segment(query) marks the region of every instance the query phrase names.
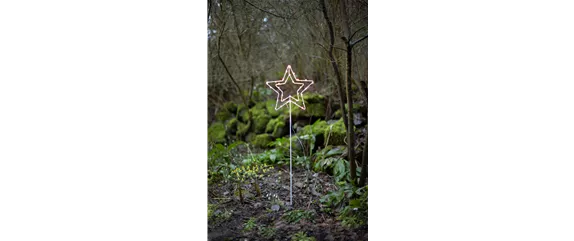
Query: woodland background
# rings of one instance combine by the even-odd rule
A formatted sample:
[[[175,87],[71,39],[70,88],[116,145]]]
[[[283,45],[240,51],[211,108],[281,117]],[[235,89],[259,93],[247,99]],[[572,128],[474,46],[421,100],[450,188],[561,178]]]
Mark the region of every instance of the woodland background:
[[[208,5],[208,124],[209,160],[208,166],[209,188],[209,239],[228,237],[292,238],[288,230],[301,229],[300,217],[309,217],[308,223],[317,221],[332,228],[320,232],[319,224],[302,229],[298,237],[325,239],[366,239],[368,150],[367,146],[368,110],[368,28],[367,1],[355,0],[318,1],[248,0],[225,1],[209,0]],[[284,206],[284,185],[266,186],[265,183],[278,182],[282,177],[256,172],[268,168],[280,171],[284,166],[289,167],[288,138],[288,107],[275,111],[275,93],[265,85],[265,81],[281,79],[287,65],[291,65],[298,78],[312,79],[315,83],[304,94],[307,110],[293,109],[293,156],[295,168],[303,182],[294,182],[299,190],[294,195],[294,207]],[[277,224],[277,218],[267,217],[255,210],[263,206],[279,214],[279,221],[294,215],[300,218],[285,227]],[[255,189],[254,196],[250,197],[249,189]],[[258,229],[244,228],[255,224]],[[276,195],[272,198],[265,199],[266,195]],[[257,207],[252,210],[245,206]]]

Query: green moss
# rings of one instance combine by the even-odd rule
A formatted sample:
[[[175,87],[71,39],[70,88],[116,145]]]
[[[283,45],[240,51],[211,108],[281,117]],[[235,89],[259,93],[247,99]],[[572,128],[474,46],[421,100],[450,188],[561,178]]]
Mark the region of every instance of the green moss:
[[[224,124],[220,122],[214,122],[208,129],[208,140],[209,142],[220,143],[225,143],[226,139],[225,138],[226,130]]]
[[[342,118],[342,116],[343,114],[341,109],[337,109],[339,110],[335,111],[334,116],[334,118],[338,119]]]
[[[327,126],[325,129],[324,135],[325,139],[325,146],[328,145],[345,145],[346,131],[343,119],[340,119],[340,120],[332,124]]]
[[[249,109],[243,104],[240,104],[239,106],[238,104],[236,116],[238,117],[240,121],[244,122],[248,122],[249,120],[249,112],[248,114]]]
[[[301,134],[305,135],[308,134],[324,134],[325,131],[328,127],[329,126],[326,121],[322,120],[317,120],[316,122],[311,125],[308,125],[302,128],[304,129],[301,130]]]
[[[308,103],[310,104],[306,104],[306,110],[304,111],[305,115],[303,116],[312,117],[324,117],[325,113],[326,112],[324,103]]]
[[[272,140],[271,136],[269,134],[263,133],[265,134],[260,134],[255,136],[254,140],[252,140],[252,144],[258,147],[267,147],[267,146]]]
[[[271,118],[265,109],[265,105],[263,102],[261,105],[259,104],[250,109],[250,111],[252,115],[253,121],[253,125],[252,127],[254,132],[258,134],[263,133],[264,133],[267,125]]]
[[[354,114],[355,112],[359,112],[361,107],[359,104],[353,104],[353,110]],[[349,107],[348,109],[348,104],[345,104],[345,110],[348,111]]]
[[[289,128],[285,127],[285,123],[281,122],[276,125],[272,133],[272,135],[274,138],[278,138],[283,136],[289,130],[287,129]]]
[[[293,118],[294,117],[305,116],[306,111],[301,109],[294,105],[293,105],[291,110]],[[289,115],[289,104],[286,105],[282,108],[285,109],[286,109],[286,113],[284,114],[288,119]]]
[[[267,125],[265,131],[267,133],[271,133],[271,134],[274,138],[278,138],[283,136],[288,129],[286,128],[285,127],[285,120],[283,116],[280,116],[280,117],[270,120]]]
[[[245,141],[249,142],[253,142],[254,141],[256,136],[258,136],[255,133],[251,132],[245,137]]]
[[[237,111],[237,104],[236,104],[233,102],[226,102],[225,104],[224,102],[223,108],[229,112],[232,113],[236,113]]]
[[[250,128],[251,124],[251,122],[246,123],[240,122],[238,122],[237,126],[237,130],[236,132],[237,136],[243,136],[247,134]]]
[[[305,101],[305,110],[301,110],[301,111],[298,116],[301,115],[307,117],[325,117],[325,97],[321,95],[317,94],[307,94],[302,96]]]
[[[227,122],[225,126],[226,126],[227,133],[231,134],[235,134],[237,132],[238,122],[237,118],[232,118]]]
[[[311,125],[307,125],[303,127],[301,131],[297,134],[300,136],[305,135],[313,135],[315,140],[315,144],[322,145],[324,142],[325,138],[324,134],[328,127],[329,126],[326,121],[322,120],[317,120],[316,122]]]
[[[215,120],[218,121],[225,121],[231,118],[232,116],[232,114],[225,109],[221,109],[216,113],[215,118]]]
[[[311,94],[304,94],[303,97],[306,103],[323,103],[325,101],[325,97],[319,94],[313,93],[309,93]]]
[[[274,118],[279,116],[281,113],[281,109],[278,111],[279,110],[275,110],[276,104],[276,100],[269,100],[265,102],[265,105],[266,109],[270,116]]]

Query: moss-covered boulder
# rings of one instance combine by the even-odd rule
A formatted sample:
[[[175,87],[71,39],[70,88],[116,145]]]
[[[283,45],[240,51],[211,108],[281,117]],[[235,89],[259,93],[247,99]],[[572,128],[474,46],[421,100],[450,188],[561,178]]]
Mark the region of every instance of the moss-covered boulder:
[[[224,102],[223,108],[229,112],[232,113],[236,113],[237,111],[237,104],[236,104],[233,102],[226,102],[225,104]]]
[[[243,104],[241,104],[237,106],[237,109],[236,116],[241,122],[245,122],[245,123],[249,121],[249,109]]]
[[[343,118],[342,117],[343,114],[341,109],[337,109],[334,114],[334,118],[337,119]]]
[[[227,120],[233,117],[233,114],[226,110],[227,109],[221,108],[223,109],[218,110],[216,114],[215,115],[215,119],[216,121],[220,121],[222,122]]]
[[[320,147],[318,146],[323,145],[325,139],[324,136],[325,131],[328,127],[329,126],[326,121],[322,120],[317,120],[316,122],[310,125],[305,126],[299,131],[298,136],[301,136],[312,135],[314,140],[315,140],[315,147]]]
[[[260,134],[255,136],[255,138],[250,142],[254,145],[258,147],[264,148],[272,141],[272,137],[268,134],[264,133],[265,134]]]
[[[208,140],[209,142],[218,143],[225,143],[226,139],[226,131],[225,126],[223,123],[219,122],[214,122],[208,129]]]
[[[251,122],[243,123],[245,122],[238,122],[237,124],[237,128],[236,135],[240,137],[244,136],[248,133],[251,126]]]
[[[271,134],[274,138],[278,138],[283,136],[287,133],[288,129],[286,126],[285,120],[283,116],[279,116],[279,117],[270,120],[267,124],[265,131],[267,133],[271,133]]]
[[[283,109],[275,110],[276,104],[276,100],[269,100],[265,102],[265,107],[267,111],[272,118],[276,118],[277,117],[281,114],[282,110]]]
[[[245,138],[245,141],[248,142],[252,142],[254,141],[256,136],[258,136],[255,133],[251,132],[247,134]]]
[[[340,120],[332,124],[327,126],[324,131],[325,142],[325,146],[330,145],[345,145],[346,131],[343,119],[340,119]]]
[[[304,94],[303,97],[305,104],[306,109],[304,110],[300,109],[295,106],[292,107],[292,112],[293,116],[302,117],[311,117],[320,118],[325,116],[326,110],[325,101],[325,97],[321,95],[317,94]]]
[[[252,129],[256,134],[264,133],[267,125],[271,118],[267,112],[264,101],[263,103],[258,104],[252,108],[250,109],[251,115],[252,113],[253,123]]]
[[[227,133],[231,135],[232,135],[236,134],[239,121],[238,122],[237,118],[232,118],[228,121],[227,121],[225,125]]]

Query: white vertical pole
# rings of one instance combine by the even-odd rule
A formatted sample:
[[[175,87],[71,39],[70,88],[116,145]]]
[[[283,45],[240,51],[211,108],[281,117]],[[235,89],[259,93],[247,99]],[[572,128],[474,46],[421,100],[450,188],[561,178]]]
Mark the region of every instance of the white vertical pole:
[[[292,198],[292,176],[293,178],[292,169],[292,145],[291,136],[292,126],[291,107],[291,101],[289,101],[289,127],[290,153],[290,205],[293,205]]]

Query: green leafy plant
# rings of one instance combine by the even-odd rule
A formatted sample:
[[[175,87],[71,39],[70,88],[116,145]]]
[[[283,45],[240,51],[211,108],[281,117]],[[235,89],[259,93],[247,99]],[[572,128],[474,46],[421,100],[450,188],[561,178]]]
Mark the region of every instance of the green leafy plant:
[[[326,147],[320,150],[314,154],[315,165],[314,168],[317,171],[326,171],[330,166],[331,168],[330,164],[324,165],[323,161],[328,158],[334,158],[332,159],[342,158],[346,148],[343,146],[326,146]]]
[[[256,219],[252,217],[248,220],[246,222],[243,227],[243,230],[247,232],[251,231],[255,226],[256,228]]]
[[[320,199],[324,211],[329,212],[336,209],[338,212],[337,220],[339,220],[344,227],[355,228],[365,224],[368,216],[368,185],[362,188],[358,188],[346,182],[341,182],[337,184],[340,185],[338,190],[329,193]]]
[[[299,143],[299,144],[303,146],[304,154],[304,155],[309,156],[311,156],[315,147],[316,138],[315,135],[311,134],[309,134],[305,135],[297,136]]]
[[[341,211],[337,218],[343,226],[351,228],[356,228],[366,223],[368,214],[368,186],[357,189],[354,193],[360,197],[353,199],[349,199],[349,205],[345,206]]]
[[[284,164],[286,159],[287,160],[288,160],[288,156],[286,157],[284,153],[281,149],[270,149],[272,150],[267,150],[261,153],[254,155],[253,154],[253,159],[256,161],[268,164]],[[287,149],[287,153],[288,155],[288,151]]]
[[[313,237],[309,237],[305,232],[301,231],[296,233],[292,236],[291,241],[315,241],[317,240]]]
[[[300,221],[302,219],[306,219],[310,221],[312,221],[314,217],[314,213],[310,211],[300,210],[292,210],[292,211],[285,213],[283,217],[287,222],[292,223],[296,223]]]
[[[214,204],[209,204],[208,202],[208,220],[211,220],[214,215],[214,212],[217,206]]]
[[[267,227],[263,225],[261,225],[260,227],[259,225],[258,234],[261,236],[267,238],[271,238],[275,235],[276,231],[276,229],[272,227]]]
[[[233,164],[233,160],[239,158],[239,154],[235,149],[244,143],[240,141],[233,143],[229,145],[217,144],[210,144],[208,154],[208,183],[214,183],[220,181],[228,181],[230,177],[230,171],[234,169],[235,165]]]

